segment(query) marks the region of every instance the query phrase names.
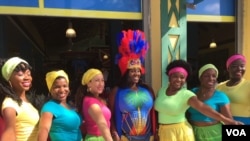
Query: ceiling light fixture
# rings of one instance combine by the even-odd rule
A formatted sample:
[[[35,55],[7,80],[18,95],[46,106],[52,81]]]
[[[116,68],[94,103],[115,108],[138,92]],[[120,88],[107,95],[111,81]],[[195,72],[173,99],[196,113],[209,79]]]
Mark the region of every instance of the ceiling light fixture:
[[[216,42],[212,41],[209,46],[211,48],[216,48],[217,46]]]
[[[70,20],[68,23],[68,27],[66,31],[66,37],[68,38],[72,38],[76,37],[76,33],[72,26],[72,24]]]
[[[105,55],[104,53],[103,58],[105,60],[109,59],[109,57],[106,53]]]

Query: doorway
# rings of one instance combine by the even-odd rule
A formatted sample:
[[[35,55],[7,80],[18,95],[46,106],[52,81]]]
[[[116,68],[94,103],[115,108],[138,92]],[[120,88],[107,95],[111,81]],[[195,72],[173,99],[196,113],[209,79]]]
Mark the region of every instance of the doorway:
[[[214,64],[217,68],[219,72],[218,82],[224,81],[228,79],[226,68],[226,61],[229,56],[235,53],[236,49],[236,40],[235,35],[236,37],[235,23],[215,23],[209,22],[211,23],[199,22],[188,22],[187,25],[187,60],[191,63],[193,71],[193,78],[190,82],[189,87],[194,87],[198,85],[199,84],[198,75],[198,71],[200,67],[208,63],[210,63]],[[213,42],[214,42],[213,46],[209,46]]]
[[[88,68],[93,67],[109,71],[109,77],[107,77],[107,86],[111,87],[116,83],[119,73],[119,69],[114,63],[114,57],[117,52],[117,44],[116,40],[117,34],[121,32],[121,30],[134,29],[142,29],[142,20],[128,20],[96,19],[77,18],[57,17],[27,16],[16,16],[2,15],[1,17],[4,29],[3,33],[5,37],[3,41],[4,54],[0,57],[21,56],[29,62],[30,62],[33,67],[34,74],[34,87],[40,88],[43,93],[46,93],[46,89],[44,77],[46,72],[53,69],[64,69],[69,75],[72,83],[78,83],[82,75]],[[66,37],[66,31],[69,26],[69,21],[72,27],[76,32],[76,36],[70,40]]]

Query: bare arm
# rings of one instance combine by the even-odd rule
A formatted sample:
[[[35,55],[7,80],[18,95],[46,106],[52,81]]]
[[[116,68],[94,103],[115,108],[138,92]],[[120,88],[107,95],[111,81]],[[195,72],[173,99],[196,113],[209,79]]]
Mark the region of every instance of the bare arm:
[[[232,115],[230,111],[230,104],[227,104],[225,105],[220,108],[221,114],[222,114],[226,117],[231,118],[229,119],[233,119]]]
[[[98,104],[93,104],[89,107],[88,112],[93,120],[95,121],[98,127],[101,132],[102,136],[104,137],[105,141],[113,141],[110,131],[110,130],[104,117],[102,113],[101,109]]]
[[[230,124],[235,125],[240,124],[240,123],[229,118],[219,113],[208,106],[204,104],[204,103],[199,100],[198,100],[197,96],[195,96],[191,97],[188,101],[188,104],[192,107],[197,110],[203,114],[219,121],[221,121],[225,123],[226,124]]]
[[[38,141],[47,141],[49,134],[49,133],[51,126],[53,118],[53,115],[52,114],[48,112],[43,112],[45,113],[42,113],[39,123],[38,137]]]
[[[4,122],[5,122],[5,127],[2,135],[0,140],[3,141],[16,141],[16,133],[15,129],[16,119],[16,114],[17,114],[15,110],[12,108],[5,108],[2,113]]]

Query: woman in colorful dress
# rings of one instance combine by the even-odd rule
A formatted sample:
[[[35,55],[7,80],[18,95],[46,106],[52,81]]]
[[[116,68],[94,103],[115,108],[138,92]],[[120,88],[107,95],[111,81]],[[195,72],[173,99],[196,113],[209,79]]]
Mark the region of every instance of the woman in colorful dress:
[[[117,56],[117,62],[120,69],[122,75],[120,80],[118,84],[112,90],[110,94],[109,101],[109,105],[111,109],[112,113],[112,126],[111,131],[114,139],[122,141],[148,141],[157,140],[157,136],[154,138],[156,134],[156,125],[157,123],[153,106],[154,102],[154,94],[153,89],[142,81],[142,75],[145,74],[145,70],[143,66],[143,60],[148,49],[147,43],[145,40],[144,33],[138,30],[127,30],[129,31],[124,31],[120,34],[119,47],[119,53]]]

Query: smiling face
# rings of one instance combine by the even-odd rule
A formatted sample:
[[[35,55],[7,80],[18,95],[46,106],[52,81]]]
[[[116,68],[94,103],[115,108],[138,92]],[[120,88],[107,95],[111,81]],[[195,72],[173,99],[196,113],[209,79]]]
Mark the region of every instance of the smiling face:
[[[134,69],[129,69],[128,78],[130,83],[133,84],[137,84],[139,81],[141,76],[141,72],[140,68],[132,68]]]
[[[32,79],[31,72],[29,69],[25,69],[27,70],[13,71],[13,72],[9,80],[15,92],[20,93],[27,91],[31,88]]]
[[[183,85],[184,85],[186,81],[186,77],[183,73],[179,72],[176,72],[172,73],[169,77],[169,88],[173,90],[177,90],[181,89]]]
[[[62,102],[66,102],[67,96],[68,96],[70,91],[69,89],[69,85],[67,81],[64,77],[60,77],[56,79],[55,80],[51,88],[51,91],[50,91],[52,98],[58,101]]]
[[[91,81],[87,84],[89,89],[93,95],[94,94],[96,96],[97,96],[102,93],[103,93],[104,88],[105,84],[103,74],[99,74],[97,75],[91,79]]]
[[[200,78],[200,82],[202,87],[209,88],[214,88],[217,82],[217,72],[213,69],[211,68],[206,70],[201,74]]]
[[[229,66],[228,70],[230,78],[230,79],[239,80],[242,78],[245,72],[245,62],[240,59],[233,61]]]

